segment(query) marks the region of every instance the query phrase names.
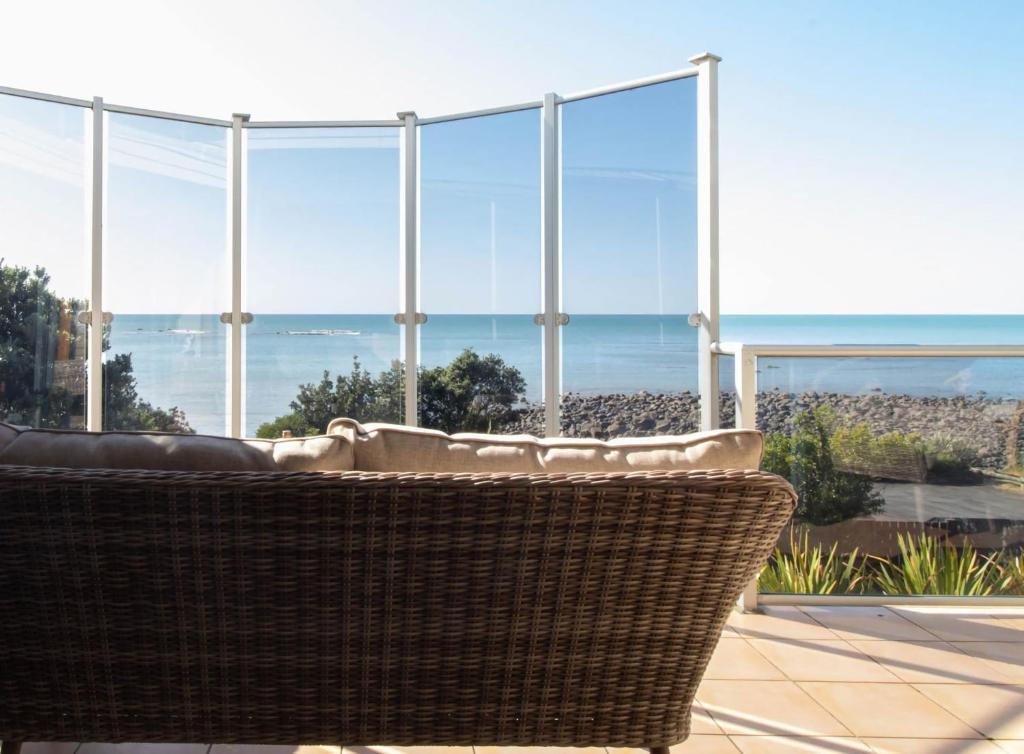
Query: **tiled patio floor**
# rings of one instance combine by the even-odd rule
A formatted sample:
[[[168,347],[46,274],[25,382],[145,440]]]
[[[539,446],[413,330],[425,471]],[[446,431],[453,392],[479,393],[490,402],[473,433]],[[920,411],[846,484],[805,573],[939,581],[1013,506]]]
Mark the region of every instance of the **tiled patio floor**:
[[[763,754],[815,752],[897,754],[977,754],[1024,753],[1024,609],[875,608],[871,607],[812,608],[774,607],[756,615],[734,615],[698,693],[691,739],[671,749],[674,754]],[[29,744],[22,749],[25,754],[51,753],[195,754],[342,754],[340,747],[279,747],[180,745]],[[347,747],[344,754],[401,754],[405,752],[437,752],[441,754],[474,754],[470,748],[404,748],[382,747]],[[538,749],[475,747],[476,754],[580,754],[604,749]],[[640,750],[610,749],[608,754],[631,754]]]

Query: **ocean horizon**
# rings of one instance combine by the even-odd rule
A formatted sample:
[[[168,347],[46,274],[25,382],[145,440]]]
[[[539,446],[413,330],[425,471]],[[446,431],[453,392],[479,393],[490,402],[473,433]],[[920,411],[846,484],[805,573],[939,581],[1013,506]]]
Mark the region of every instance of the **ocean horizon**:
[[[272,314],[256,316],[244,329],[245,409],[244,433],[252,435],[260,424],[287,413],[300,385],[319,381],[324,372],[348,374],[355,358],[374,375],[401,358],[401,332],[389,314]],[[180,407],[196,432],[223,434],[226,426],[228,329],[215,314],[118,314],[112,322],[108,355],[131,352],[139,396],[157,407]],[[648,392],[667,393],[697,390],[697,334],[682,315],[599,315],[574,315],[563,331],[563,391],[584,394]],[[855,392],[879,391],[919,396],[986,395],[995,398],[1024,398],[1024,358],[974,358],[764,359],[759,362],[759,390]],[[804,344],[880,344],[963,345],[1024,343],[1024,315],[722,315],[721,340],[749,343]],[[448,363],[465,348],[499,355],[524,375],[527,401],[540,401],[542,380],[542,329],[533,323],[533,314],[431,315],[419,333],[421,363],[428,368]],[[731,381],[730,358],[723,361],[722,388],[729,389]]]

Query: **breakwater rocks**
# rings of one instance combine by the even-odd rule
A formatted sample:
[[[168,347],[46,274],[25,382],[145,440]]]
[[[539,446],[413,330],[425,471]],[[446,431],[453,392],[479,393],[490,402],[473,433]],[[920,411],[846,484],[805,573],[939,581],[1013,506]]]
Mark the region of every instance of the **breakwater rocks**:
[[[758,394],[758,427],[769,433],[790,433],[795,415],[824,406],[832,408],[840,419],[852,424],[866,423],[874,434],[915,432],[926,438],[942,438],[966,445],[974,450],[982,467],[996,469],[1024,461],[1024,401],[988,398],[984,396],[920,397],[876,392],[862,395],[810,392],[796,395],[779,391],[771,391]],[[695,432],[699,425],[698,396],[689,392],[659,394],[640,392],[635,394],[565,395],[562,404],[562,431],[566,437],[590,437],[643,436]],[[523,408],[516,419],[502,431],[543,435],[543,408],[539,404]],[[721,401],[721,427],[734,426],[734,395],[724,392]]]

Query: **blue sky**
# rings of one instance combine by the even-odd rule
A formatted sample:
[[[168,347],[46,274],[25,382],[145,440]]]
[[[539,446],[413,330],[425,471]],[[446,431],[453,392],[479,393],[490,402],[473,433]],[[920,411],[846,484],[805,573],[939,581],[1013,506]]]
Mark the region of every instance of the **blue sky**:
[[[242,110],[260,119],[386,117],[410,107],[425,116],[538,98],[545,90],[563,93],[685,66],[687,57],[708,48],[721,55],[722,301],[727,313],[828,313],[1023,312],[1019,281],[1024,278],[1024,141],[1024,4],[1015,2],[765,3],[622,3],[291,3],[287,12],[272,3],[212,4],[181,0],[177,2],[22,5],[4,10],[11,34],[0,49],[1,84],[84,97],[100,94],[112,102],[225,117]],[[475,161],[486,183],[515,184],[522,193],[495,200],[495,237],[508,295],[492,300],[489,268],[461,267],[478,282],[479,300],[453,304],[443,285],[422,291],[443,306],[515,308],[528,296],[529,254],[524,250],[535,220],[528,215],[530,129],[508,126],[509,150]],[[6,228],[25,228],[20,248],[63,246],[70,280],[82,266],[75,236],[80,206],[66,176],[32,187],[12,190],[0,165],[0,212]],[[176,208],[191,228],[162,216],[168,248],[151,239],[143,247],[155,262],[143,267],[152,277],[172,275],[155,261],[188,248],[177,269],[186,270],[197,249],[223,250],[223,189],[177,175],[163,177],[179,186]],[[462,229],[465,259],[491,254],[491,201],[478,191],[462,203],[449,200],[450,228]],[[148,181],[151,192],[126,192],[121,234],[143,233],[166,202],[158,181]],[[687,233],[682,213],[670,209],[679,196],[665,198],[663,241],[669,249]],[[659,294],[647,265],[623,300],[654,306]],[[457,253],[424,218],[424,260]],[[638,244],[630,256],[650,254],[650,228],[639,211],[630,214]],[[189,143],[186,160],[209,164],[212,139],[177,135]],[[34,192],[54,200],[42,229],[24,210]],[[579,224],[600,236],[601,211],[570,207],[579,213]],[[372,219],[369,196],[347,204],[351,219]],[[423,202],[444,215],[443,191],[426,183]],[[390,228],[355,238],[360,246],[390,244]],[[279,264],[318,269],[318,251],[305,261],[291,254]],[[439,181],[467,179],[423,158]],[[205,257],[194,262],[210,282],[223,272]],[[196,306],[210,307],[206,285],[186,290]],[[611,271],[581,288],[599,292],[620,273]],[[669,266],[662,274],[678,291],[687,277]],[[79,158],[72,139],[62,139],[65,162]],[[571,252],[573,216],[567,215],[566,254]],[[441,133],[433,139],[440,155],[446,147]],[[471,152],[474,133],[461,142]],[[574,294],[567,278],[567,305]]]

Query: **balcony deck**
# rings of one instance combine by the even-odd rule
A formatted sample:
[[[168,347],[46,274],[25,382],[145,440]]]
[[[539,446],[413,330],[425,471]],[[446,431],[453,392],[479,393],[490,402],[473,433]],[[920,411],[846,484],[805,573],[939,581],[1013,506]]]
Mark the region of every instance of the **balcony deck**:
[[[930,754],[1024,752],[1024,608],[870,607],[766,607],[763,614],[734,614],[698,694],[691,739],[671,749],[674,754],[769,754],[791,752]],[[408,752],[447,754],[474,754],[470,748],[416,747],[280,747],[66,743],[25,745],[24,754],[105,754],[300,754],[400,754]],[[475,747],[475,754],[583,754],[604,749],[515,748]],[[607,754],[630,754],[641,750],[609,749]]]

